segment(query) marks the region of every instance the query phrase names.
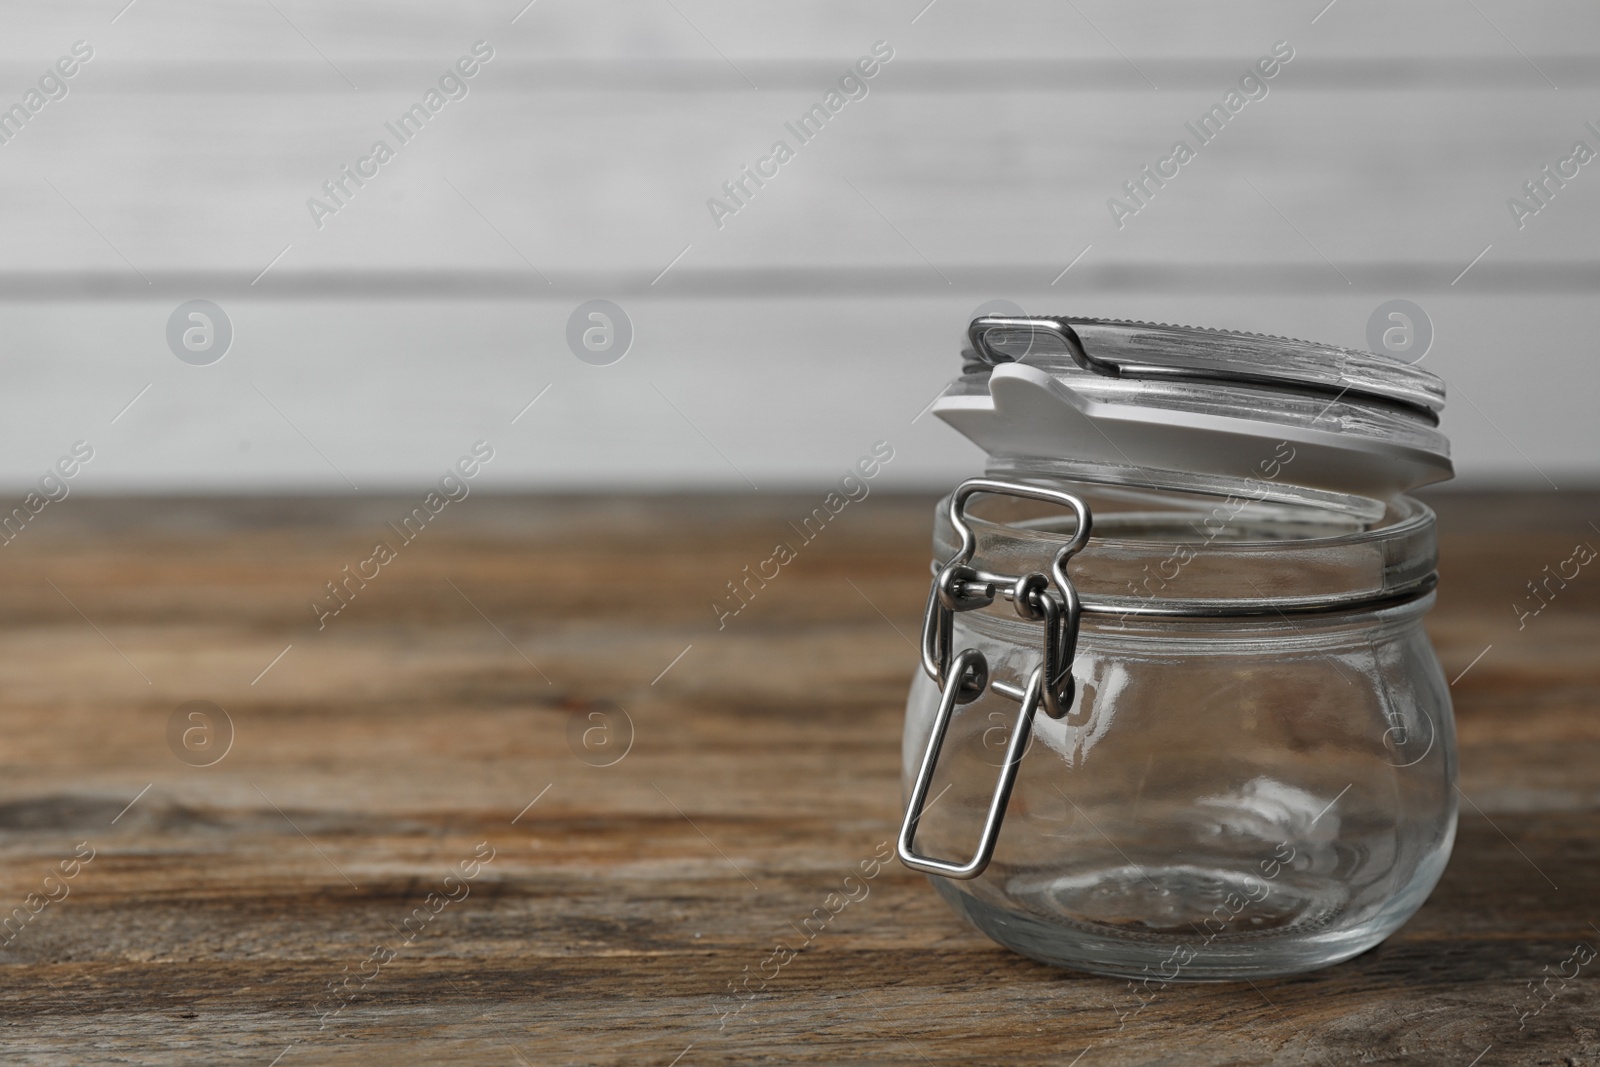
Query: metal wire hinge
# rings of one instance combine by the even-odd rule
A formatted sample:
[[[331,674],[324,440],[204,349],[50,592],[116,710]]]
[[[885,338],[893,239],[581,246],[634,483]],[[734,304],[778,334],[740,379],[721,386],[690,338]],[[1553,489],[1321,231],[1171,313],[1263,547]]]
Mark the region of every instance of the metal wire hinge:
[[[898,858],[911,869],[958,879],[979,877],[990,861],[1036,711],[1041,705],[1052,719],[1064,716],[1073,704],[1076,688],[1072,667],[1083,605],[1066,571],[1067,562],[1087,544],[1092,520],[1086,503],[1070,493],[997,479],[977,478],[962,483],[950,497],[950,522],[962,540],[958,552],[940,568],[932,583],[924,621],[921,653],[923,669],[943,691],[898,839]],[[989,690],[1021,704],[974,856],[962,864],[919,854],[914,849],[914,840],[947,731],[957,705],[973,702]],[[1072,509],[1078,523],[1072,539],[1055,554],[1049,574],[1035,572],[1010,577],[973,568],[977,540],[965,517],[966,502],[977,493],[1018,496]],[[984,653],[970,647],[951,657],[955,613],[990,606],[997,595],[1012,603],[1020,618],[1043,622],[1043,655],[1024,687],[991,678]]]

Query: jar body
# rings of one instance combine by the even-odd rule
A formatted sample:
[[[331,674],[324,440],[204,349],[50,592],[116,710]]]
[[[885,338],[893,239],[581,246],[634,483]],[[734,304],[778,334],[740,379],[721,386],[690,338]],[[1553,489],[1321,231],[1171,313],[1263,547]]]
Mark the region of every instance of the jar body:
[[[1432,593],[1397,606],[1322,616],[1182,619],[1085,616],[1078,635],[1075,703],[1061,720],[1036,714],[990,864],[975,880],[929,879],[954,909],[999,943],[1043,962],[1158,984],[1171,981],[1248,979],[1301,972],[1347,959],[1379,943],[1418,910],[1444,870],[1454,838],[1456,754],[1448,687],[1421,623]],[[1015,702],[992,692],[956,709],[916,839],[923,854],[969,855],[1019,713]],[[987,609],[956,616],[953,647],[979,649],[997,677],[1026,678],[1040,660],[1039,628]],[[920,671],[910,688],[902,768],[908,791],[924,754],[939,698],[937,685]]]

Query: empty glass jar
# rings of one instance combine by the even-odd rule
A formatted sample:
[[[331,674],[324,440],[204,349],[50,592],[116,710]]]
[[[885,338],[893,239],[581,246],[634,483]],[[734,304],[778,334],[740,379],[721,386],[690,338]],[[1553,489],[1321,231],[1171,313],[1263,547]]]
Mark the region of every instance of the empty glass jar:
[[[1044,962],[1153,982],[1273,977],[1338,962],[1379,943],[1419,909],[1447,863],[1455,827],[1455,749],[1448,689],[1422,625],[1435,581],[1434,514],[1403,490],[1450,474],[1446,443],[1435,427],[1443,390],[1432,376],[1381,357],[1274,338],[1093,320],[988,318],[973,322],[967,373],[936,409],[989,451],[989,476],[964,483],[939,506],[922,665],[909,696],[903,756],[908,800],[899,853],[959,912],[996,941]]]

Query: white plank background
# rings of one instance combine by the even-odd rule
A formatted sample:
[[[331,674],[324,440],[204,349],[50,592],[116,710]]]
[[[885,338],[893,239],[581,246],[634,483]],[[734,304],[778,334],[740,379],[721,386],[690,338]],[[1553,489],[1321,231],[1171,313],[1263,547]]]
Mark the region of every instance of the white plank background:
[[[498,448],[482,484],[495,488],[780,488],[821,484],[882,437],[898,448],[887,477],[900,486],[943,486],[976,469],[980,456],[922,409],[957,368],[958,333],[980,301],[1005,297],[1029,309],[1227,326],[1362,346],[1369,312],[1393,296],[1422,304],[1438,334],[1426,362],[1452,389],[1447,419],[1463,483],[1574,487],[1600,481],[1600,382],[1594,342],[1600,272],[1600,162],[1587,167],[1520,231],[1504,202],[1600,124],[1600,14],[1591,3],[1432,2],[1190,3],[721,3],[708,0],[420,4],[112,0],[107,3],[9,2],[0,12],[0,106],[10,106],[73,41],[89,40],[96,56],[0,153],[0,489],[18,490],[80,438],[98,453],[74,487],[87,491],[378,490],[420,485],[482,436]],[[1113,227],[1104,203],[1281,39],[1297,56],[1124,230]],[[305,199],[356,157],[478,39],[491,41],[496,58],[322,230],[312,224]],[[880,39],[896,54],[856,100],[719,231],[704,203]],[[636,324],[633,351],[613,367],[589,367],[565,348],[566,316],[590,296],[617,300]],[[165,347],[166,316],[189,298],[216,300],[235,324],[233,350],[210,368],[183,365]]]

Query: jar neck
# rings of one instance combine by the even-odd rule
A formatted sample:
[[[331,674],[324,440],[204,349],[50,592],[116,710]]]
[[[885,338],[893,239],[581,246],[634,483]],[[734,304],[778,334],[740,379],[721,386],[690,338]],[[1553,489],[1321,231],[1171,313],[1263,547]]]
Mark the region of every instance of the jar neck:
[[[1176,504],[1185,497],[1196,497],[1194,506],[1209,511],[1208,499],[1216,497],[1280,504],[1367,524],[1380,522],[1389,506],[1384,500],[1297,485],[1283,476],[1295,457],[1293,447],[1281,442],[1278,448],[1263,456],[1255,468],[1242,476],[1036,457],[989,456],[986,472],[989,476],[1046,484],[1066,484],[1153,493]]]
[[[1074,494],[1088,506],[1092,531],[1086,546],[1068,563],[1068,574],[1084,603],[1086,620],[1094,616],[1283,616],[1386,606],[1424,595],[1434,584],[1437,559],[1434,512],[1405,495],[1390,501],[1377,519],[1365,522],[1347,513],[1256,496],[1206,494],[1148,485],[1142,487],[1033,476],[1026,482]],[[996,574],[1050,573],[1050,563],[1075,532],[1075,519],[1056,508],[1012,496],[980,495],[968,503],[965,517],[976,539],[975,567]],[[961,544],[950,520],[948,498],[937,507],[934,542],[936,564],[953,557]]]

